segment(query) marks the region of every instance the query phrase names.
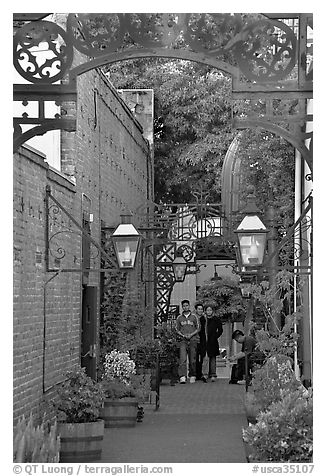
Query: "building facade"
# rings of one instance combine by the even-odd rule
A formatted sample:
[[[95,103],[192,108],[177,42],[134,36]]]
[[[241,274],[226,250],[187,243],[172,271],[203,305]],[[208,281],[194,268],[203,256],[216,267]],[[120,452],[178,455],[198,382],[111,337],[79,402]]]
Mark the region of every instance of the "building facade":
[[[98,70],[93,70],[78,77],[77,132],[61,132],[60,170],[48,164],[46,155],[26,144],[14,154],[14,328],[13,348],[14,380],[13,386],[14,422],[22,415],[28,415],[32,410],[37,416],[42,416],[44,403],[50,398],[56,385],[64,379],[65,371],[75,364],[83,363],[91,376],[98,364],[98,333],[100,310],[100,290],[103,261],[101,253],[101,239],[103,227],[115,227],[119,224],[121,212],[133,212],[147,199],[152,200],[153,180],[153,158],[149,141],[143,135],[143,127],[105,76]],[[128,278],[140,293],[147,292],[147,303],[151,296],[149,289],[145,290],[138,270],[134,270]],[[85,231],[92,241],[85,238]],[[147,332],[151,332],[151,321]]]

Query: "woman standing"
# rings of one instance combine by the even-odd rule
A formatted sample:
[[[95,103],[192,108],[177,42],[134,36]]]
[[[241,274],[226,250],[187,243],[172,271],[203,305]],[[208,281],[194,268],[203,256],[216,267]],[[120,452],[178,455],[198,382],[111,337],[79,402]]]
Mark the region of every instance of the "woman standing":
[[[222,335],[223,331],[222,322],[214,313],[214,307],[211,303],[204,306],[205,312],[205,323],[203,319],[202,322],[200,334],[200,353],[202,365],[202,380],[206,383],[209,377],[213,383],[217,377],[216,372],[216,356],[220,354],[218,338]]]

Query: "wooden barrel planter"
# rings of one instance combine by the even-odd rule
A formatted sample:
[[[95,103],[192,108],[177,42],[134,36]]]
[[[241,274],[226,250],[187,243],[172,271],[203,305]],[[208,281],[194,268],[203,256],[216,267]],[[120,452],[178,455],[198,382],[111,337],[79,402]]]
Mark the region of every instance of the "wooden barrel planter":
[[[138,402],[136,398],[130,398],[124,398],[115,400],[107,399],[104,402],[104,408],[102,409],[101,416],[104,420],[105,428],[128,427],[132,427],[136,425],[137,417],[138,406]]]
[[[97,420],[99,421],[86,423],[58,423],[58,432],[60,436],[60,463],[89,462],[99,461],[101,458],[102,448],[102,444],[104,433],[104,420]]]

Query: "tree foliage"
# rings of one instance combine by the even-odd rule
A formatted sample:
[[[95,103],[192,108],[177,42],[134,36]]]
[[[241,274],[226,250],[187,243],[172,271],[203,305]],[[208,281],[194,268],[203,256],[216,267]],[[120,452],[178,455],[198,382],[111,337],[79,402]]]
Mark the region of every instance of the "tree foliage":
[[[223,322],[230,321],[243,321],[244,319],[246,309],[237,280],[227,277],[222,277],[218,280],[213,278],[202,285],[197,293],[197,300],[206,304],[212,304],[215,308],[215,313]]]
[[[294,149],[292,145],[280,137],[278,137],[271,133],[258,129],[243,131],[240,138],[240,145],[238,151],[241,161],[242,187],[242,198],[244,202],[249,186],[254,187],[257,206],[264,212],[268,206],[274,206],[276,214],[276,220],[286,229],[293,221],[294,184],[295,170]]]
[[[231,80],[221,72],[209,67],[183,60],[170,60],[162,59],[141,59],[124,62],[110,67],[109,72],[110,79],[116,88],[123,89],[154,88],[155,105],[154,110],[155,200],[165,202],[188,202],[192,200],[191,192],[198,189],[202,186],[210,190],[210,201],[219,200],[220,194],[220,176],[224,157],[235,133],[231,131]]]

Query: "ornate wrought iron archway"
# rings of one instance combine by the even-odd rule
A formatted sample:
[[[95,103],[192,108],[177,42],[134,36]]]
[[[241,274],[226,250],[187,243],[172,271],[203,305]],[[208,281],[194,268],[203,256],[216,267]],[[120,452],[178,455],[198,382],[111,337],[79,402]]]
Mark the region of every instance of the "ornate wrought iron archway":
[[[304,131],[304,124],[313,120],[306,112],[306,100],[312,97],[312,71],[309,67],[311,53],[307,33],[308,27],[312,27],[312,14],[263,14],[251,15],[210,13],[118,14],[99,14],[69,13],[67,18],[58,16],[57,22],[43,20],[45,14],[14,14],[14,19],[18,24],[14,38],[14,65],[19,74],[32,84],[14,84],[14,99],[26,106],[30,100],[38,103],[38,117],[30,118],[26,113],[14,118],[14,150],[32,137],[53,129],[75,130],[76,122],[74,116],[68,116],[64,106],[64,102],[77,102],[76,77],[86,71],[103,65],[134,58],[151,57],[167,57],[195,61],[212,66],[232,76],[233,118],[233,127],[239,129],[259,127],[283,137],[299,150],[307,164],[312,170],[312,140],[307,147],[307,139],[312,139],[312,135]],[[62,106],[61,113],[54,118],[45,118],[45,103],[51,100]],[[35,50],[40,44],[47,45],[47,54],[40,63]],[[76,65],[75,50],[91,59]],[[295,19],[292,28],[278,18]],[[26,133],[21,129],[24,125],[35,126]],[[245,108],[239,106],[239,101],[245,103]]]

